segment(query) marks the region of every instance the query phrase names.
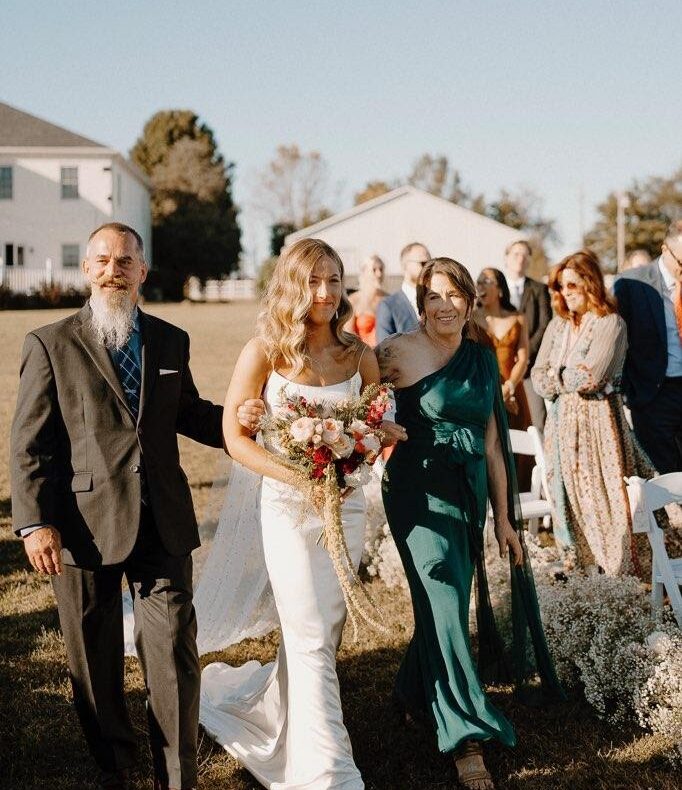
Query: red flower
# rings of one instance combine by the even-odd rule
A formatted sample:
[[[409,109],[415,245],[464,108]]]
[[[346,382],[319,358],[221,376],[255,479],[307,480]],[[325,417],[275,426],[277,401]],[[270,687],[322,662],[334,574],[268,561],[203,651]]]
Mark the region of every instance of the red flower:
[[[315,466],[311,473],[311,477],[316,480],[321,479],[325,473],[326,465],[321,466]]]
[[[320,465],[325,466],[332,461],[332,451],[326,446],[324,445],[317,448],[313,453],[313,461],[316,465]]]

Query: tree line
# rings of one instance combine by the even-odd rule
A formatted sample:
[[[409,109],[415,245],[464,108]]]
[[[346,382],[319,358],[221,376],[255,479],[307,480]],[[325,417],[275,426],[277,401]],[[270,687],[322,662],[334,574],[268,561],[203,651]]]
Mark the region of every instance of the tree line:
[[[131,159],[149,176],[152,186],[152,217],[155,270],[151,273],[150,284],[161,288],[167,297],[181,297],[183,281],[191,274],[204,279],[224,276],[238,269],[241,250],[241,233],[232,192],[235,165],[221,155],[213,132],[193,111],[176,109],[157,112],[146,124],[130,153]],[[542,198],[530,190],[502,190],[490,199],[465,183],[461,172],[449,162],[447,156],[425,153],[416,160],[404,178],[370,180],[353,196],[356,206],[406,183],[500,222],[524,233],[535,249],[535,268],[542,269],[547,265],[546,246],[559,240],[555,220],[544,215]],[[252,187],[251,202],[268,220],[271,230],[271,255],[277,256],[288,234],[330,216],[336,195],[328,163],[319,151],[304,152],[295,144],[278,146],[271,161],[257,174]],[[625,213],[625,252],[641,248],[657,255],[668,223],[682,214],[682,166],[669,177],[655,177],[633,181],[625,193],[630,203]],[[616,267],[616,220],[618,193],[614,190],[597,208],[597,219],[583,241],[599,255],[608,270]]]

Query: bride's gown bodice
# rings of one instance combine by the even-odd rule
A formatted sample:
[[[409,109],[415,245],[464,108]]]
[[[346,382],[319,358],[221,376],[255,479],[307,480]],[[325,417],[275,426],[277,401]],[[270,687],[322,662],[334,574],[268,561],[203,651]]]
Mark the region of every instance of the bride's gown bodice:
[[[304,506],[300,493],[288,485],[264,477],[261,489],[260,511],[264,556],[281,625],[282,638],[276,662],[262,666],[253,660],[238,668],[215,662],[203,671],[200,721],[206,730],[266,787],[275,790],[361,790],[365,787],[353,759],[349,737],[343,722],[335,657],[347,613],[339,583],[327,551],[316,541],[323,527],[318,517]],[[273,371],[262,395],[269,413],[278,408],[283,387],[285,397],[301,395],[310,400],[331,402],[358,396],[361,384],[359,372],[345,382],[320,387],[297,384]],[[364,543],[365,511],[363,491],[358,491],[344,501],[342,515],[348,548],[357,568]],[[266,448],[275,453],[279,451],[271,436],[263,438]]]

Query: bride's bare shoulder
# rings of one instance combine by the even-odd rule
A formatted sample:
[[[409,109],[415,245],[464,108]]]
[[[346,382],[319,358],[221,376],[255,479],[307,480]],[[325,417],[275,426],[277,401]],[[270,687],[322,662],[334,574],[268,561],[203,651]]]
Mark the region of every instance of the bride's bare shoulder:
[[[240,354],[237,364],[241,368],[259,372],[270,371],[272,367],[271,361],[267,353],[265,345],[261,339],[257,337],[253,337],[244,346]]]

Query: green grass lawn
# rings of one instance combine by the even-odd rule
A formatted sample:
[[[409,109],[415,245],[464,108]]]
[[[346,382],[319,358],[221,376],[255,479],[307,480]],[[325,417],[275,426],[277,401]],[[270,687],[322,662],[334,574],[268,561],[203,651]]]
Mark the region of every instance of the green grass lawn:
[[[69,311],[0,312],[0,331],[4,341],[0,351],[0,515],[0,787],[27,790],[95,787],[96,771],[85,746],[70,700],[71,696],[57,614],[49,583],[29,570],[20,542],[12,537],[7,462],[9,425],[16,395],[18,363],[23,335],[32,328],[65,316]],[[515,723],[520,745],[513,751],[490,745],[486,760],[500,788],[587,790],[593,789],[674,790],[682,786],[682,776],[674,774],[663,756],[668,744],[661,738],[647,736],[635,728],[617,729],[595,718],[579,698],[543,709],[519,706],[508,687],[490,690],[494,701]],[[362,631],[359,642],[353,644],[348,628],[339,655],[339,673],[345,716],[357,762],[369,790],[419,790],[456,787],[455,771],[448,760],[437,753],[432,735],[422,728],[405,728],[396,721],[390,703],[391,684],[412,629],[411,612],[407,595],[375,581],[371,587],[393,635],[389,638]],[[238,352],[251,333],[257,309],[253,304],[198,306],[149,306],[150,311],[189,330],[192,340],[192,370],[201,394],[221,402]],[[246,790],[260,786],[202,733],[199,753],[201,790]],[[189,477],[199,515],[205,505],[220,453],[181,438],[182,461]],[[127,687],[132,718],[140,734],[140,761],[134,777],[134,788],[150,788],[150,764],[146,745],[143,682],[135,659],[127,659]],[[238,664],[250,659],[271,660],[276,653],[277,634],[264,639],[245,642],[221,653],[203,657],[203,663],[218,659]]]

